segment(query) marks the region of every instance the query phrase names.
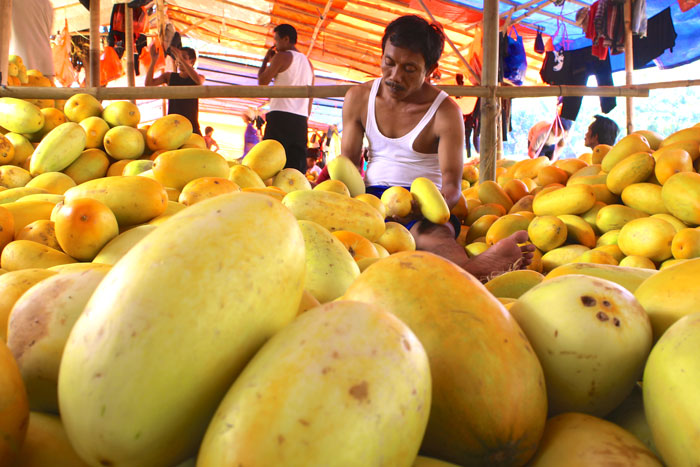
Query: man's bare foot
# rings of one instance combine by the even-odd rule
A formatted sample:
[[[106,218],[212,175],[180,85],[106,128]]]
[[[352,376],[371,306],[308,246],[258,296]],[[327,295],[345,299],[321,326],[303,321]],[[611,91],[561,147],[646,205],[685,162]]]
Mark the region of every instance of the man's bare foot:
[[[535,246],[531,244],[527,244],[522,246],[517,245],[524,243],[529,239],[526,231],[518,231],[499,241],[489,248],[483,253],[469,259],[468,263],[463,267],[470,273],[483,282],[507,271],[526,268],[531,264],[534,253]]]

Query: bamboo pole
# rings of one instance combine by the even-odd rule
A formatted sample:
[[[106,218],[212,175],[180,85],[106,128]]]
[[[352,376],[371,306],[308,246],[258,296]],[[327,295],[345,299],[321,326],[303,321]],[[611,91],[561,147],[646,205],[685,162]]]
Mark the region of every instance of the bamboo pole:
[[[5,86],[7,83],[9,52],[9,44],[11,37],[12,0],[0,0],[0,72],[1,78],[0,85]]]
[[[307,50],[306,57],[309,57],[313,49],[319,31],[334,0],[327,0],[325,7],[316,24],[310,40],[310,43]]]
[[[134,54],[134,44],[133,21],[133,11],[125,2],[124,6],[125,30],[125,49],[124,53],[126,56],[126,67],[127,83],[129,87],[135,87]]]
[[[343,97],[352,85],[284,86],[235,86],[197,86],[157,87],[113,87],[65,88],[43,87],[12,87],[0,88],[0,97],[12,97],[24,99],[66,99],[77,93],[88,93],[100,100],[129,99],[212,98],[268,98],[272,97],[309,98]],[[468,96],[485,98],[491,96],[510,98],[562,96],[648,97],[649,91],[642,86],[627,87],[547,86],[530,86],[526,87],[498,86],[492,87],[444,85],[438,87],[452,96]]]
[[[543,11],[538,12],[543,15],[551,18],[558,19],[566,23],[574,26],[578,26],[576,22],[560,16],[543,10]],[[511,0],[502,0],[504,3],[513,6],[517,6],[517,3]]]
[[[700,79],[696,79],[692,80],[681,80],[666,82],[656,83],[652,83],[632,86],[635,88],[654,89],[680,88],[683,87],[687,87],[700,86]]]
[[[630,87],[633,83],[633,40],[631,26],[631,4],[632,0],[626,0],[624,6],[625,44],[624,42],[625,52],[625,71],[626,85]],[[626,122],[627,134],[631,134],[634,130],[633,120],[634,108],[633,98],[631,96],[626,98]]]
[[[498,0],[485,0],[483,12],[483,59],[481,83],[488,88],[488,95],[481,99],[480,159],[479,171],[480,175],[480,181],[495,180],[497,141],[497,121],[499,114],[499,104],[496,92],[498,85],[498,56],[499,42],[498,38],[499,22]]]
[[[90,35],[89,58],[89,69],[88,82],[90,87],[98,87],[100,83],[100,0],[90,0]]]
[[[449,37],[445,33],[445,38],[455,54],[457,55],[460,61],[464,66],[472,77],[475,83],[480,83],[482,77],[479,77],[473,69],[467,62],[461,53],[456,46]],[[419,2],[422,7],[431,20],[433,22],[437,22],[432,14],[425,4],[423,0],[419,0]]]

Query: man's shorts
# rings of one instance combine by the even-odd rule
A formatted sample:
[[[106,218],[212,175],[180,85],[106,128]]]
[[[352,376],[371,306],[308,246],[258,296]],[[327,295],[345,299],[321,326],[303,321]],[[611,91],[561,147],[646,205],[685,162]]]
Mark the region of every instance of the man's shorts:
[[[375,185],[366,187],[366,192],[375,196],[381,199],[382,194],[391,186],[379,185]],[[459,236],[461,225],[460,221],[454,214],[450,214],[449,222],[451,223],[454,229],[455,233],[455,239]],[[424,219],[423,218],[419,219],[416,219],[403,224],[409,231],[414,225]],[[403,187],[407,190],[410,191],[410,187]],[[386,219],[385,222],[391,221],[390,219]]]

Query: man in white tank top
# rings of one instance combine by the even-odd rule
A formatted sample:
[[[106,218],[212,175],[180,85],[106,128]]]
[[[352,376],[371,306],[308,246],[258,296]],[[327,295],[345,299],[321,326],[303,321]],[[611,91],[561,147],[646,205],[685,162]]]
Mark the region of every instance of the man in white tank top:
[[[416,16],[411,15],[398,18],[388,25],[382,40],[381,78],[351,88],[346,94],[343,109],[342,154],[348,157],[359,167],[361,163],[363,136],[368,137],[370,153],[365,181],[368,192],[380,196],[382,190],[392,186],[410,187],[413,180],[419,176],[430,178],[440,189],[450,209],[457,203],[461,194],[461,178],[463,166],[464,130],[461,110],[454,101],[428,82],[428,78],[436,68],[444,46],[444,37],[441,27]],[[464,248],[454,240],[460,226],[456,218],[443,225],[433,224],[422,218],[417,223],[401,221],[409,228],[415,239],[417,248],[435,253],[452,261],[482,280],[501,272],[529,265],[533,257],[534,245],[517,246],[527,240],[527,232],[521,231],[499,242],[484,253],[469,259]]]
[[[270,110],[266,116],[267,123],[263,139],[273,139],[279,141],[284,147],[287,159],[285,167],[295,168],[305,174],[306,169],[308,118],[311,112],[312,100],[307,98],[271,98],[270,103]],[[274,27],[274,46],[269,49],[258,72],[258,84],[267,86],[274,78],[274,86],[304,86],[312,85],[314,81],[314,74],[313,69],[308,59],[296,49],[297,33],[294,27],[288,24],[282,24]]]

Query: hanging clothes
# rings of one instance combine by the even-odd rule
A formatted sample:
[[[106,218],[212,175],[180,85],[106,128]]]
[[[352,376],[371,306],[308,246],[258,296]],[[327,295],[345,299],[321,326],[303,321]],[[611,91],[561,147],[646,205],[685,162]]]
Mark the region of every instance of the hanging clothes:
[[[547,52],[540,73],[542,80],[548,84],[559,85],[586,85],[589,75],[595,75],[598,86],[613,86],[613,81],[609,56],[604,60],[600,60],[591,54],[591,46],[580,49],[554,52]],[[576,120],[583,96],[567,96],[562,99],[561,119]],[[616,105],[616,99],[612,97],[600,97],[602,113],[609,113]]]
[[[647,33],[647,23],[646,4],[646,0],[634,0],[632,6],[631,25],[631,29],[634,34],[642,37],[646,37]]]
[[[661,55],[668,49],[673,50],[677,36],[671,15],[671,8],[666,8],[656,15],[648,19],[647,24],[647,36],[643,38],[637,36],[633,37],[633,57],[634,69],[639,69],[644,68],[647,64]]]

